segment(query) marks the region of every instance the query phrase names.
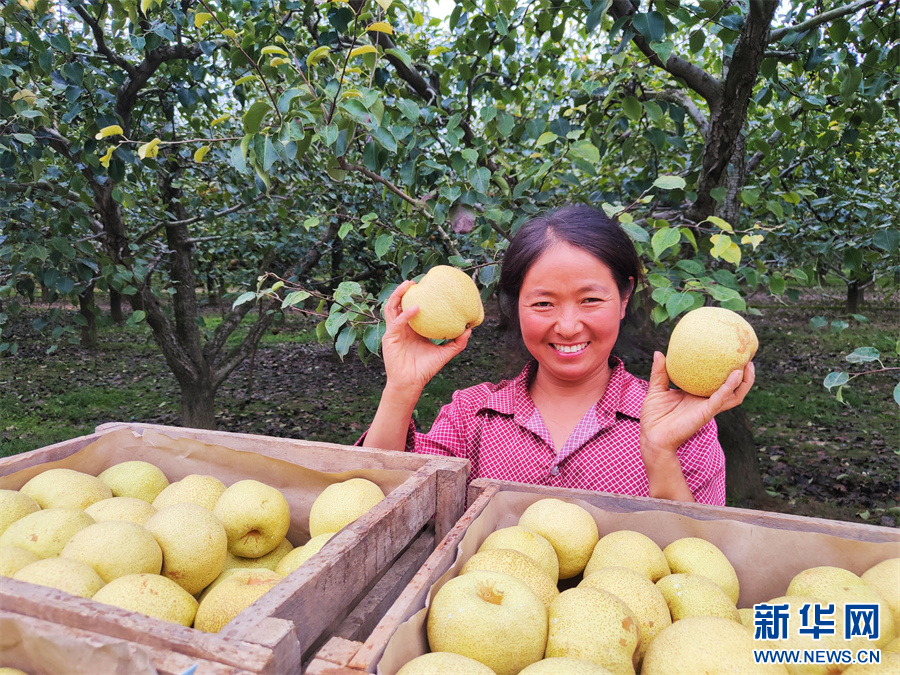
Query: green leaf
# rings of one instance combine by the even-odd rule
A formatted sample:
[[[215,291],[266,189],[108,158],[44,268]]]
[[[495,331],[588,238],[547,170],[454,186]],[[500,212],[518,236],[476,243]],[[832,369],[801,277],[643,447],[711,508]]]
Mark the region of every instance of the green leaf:
[[[760,191],[756,188],[744,188],[741,192],[740,197],[741,201],[748,205],[752,206],[756,204],[759,198]]]
[[[843,320],[836,319],[832,321],[830,326],[832,331],[836,333],[839,333],[849,328],[849,323]]]
[[[880,354],[879,350],[873,347],[863,347],[855,350],[850,354],[845,357],[845,360],[851,363],[865,363],[880,360]]]
[[[691,309],[694,304],[694,299],[690,293],[676,293],[670,297],[666,303],[666,310],[669,319],[673,319],[683,313]]]
[[[663,64],[666,64],[674,48],[674,43],[670,40],[664,40],[664,41],[652,43],[651,47],[655,53],[656,52]]]
[[[342,311],[338,305],[333,305],[331,312],[325,322],[325,329],[329,336],[334,338],[343,325],[349,320],[350,314],[347,312]]]
[[[368,326],[365,330],[363,336],[363,342],[366,348],[373,353],[377,353],[380,347],[381,340],[385,332],[386,326],[385,322],[379,322],[377,326]]]
[[[234,302],[232,306],[233,309],[240,305],[255,299],[256,297],[256,292],[245,292],[238,297]]]
[[[418,119],[420,114],[418,105],[408,99],[399,98],[396,102],[398,108],[404,116],[412,122],[416,122]]]
[[[894,229],[883,229],[877,231],[873,236],[872,242],[874,246],[890,254],[897,252],[900,242],[900,230]]]
[[[282,303],[282,309],[295,306],[310,297],[310,293],[305,291],[293,291],[285,297]]]
[[[245,134],[254,134],[258,132],[264,118],[272,109],[270,105],[264,101],[258,101],[253,103],[243,117],[243,126]]]
[[[692,32],[689,39],[689,46],[691,53],[696,54],[702,49],[705,43],[706,36],[704,30],[697,30]]]
[[[679,176],[668,175],[664,176],[660,176],[652,183],[655,187],[666,190],[680,189],[684,189],[686,185],[685,180]]]
[[[571,144],[570,151],[575,156],[585,160],[594,164],[599,163],[600,159],[600,153],[596,146],[588,140],[584,139]]]
[[[663,252],[672,247],[678,245],[681,239],[681,235],[678,229],[669,227],[658,230],[653,234],[651,241],[651,245],[654,255],[654,259],[658,260]]]
[[[627,96],[622,100],[623,111],[628,118],[636,122],[640,120],[643,113],[643,108],[639,101],[634,96]]]
[[[899,407],[900,405],[900,382],[898,382],[893,391],[893,397],[895,402]]]
[[[536,147],[540,147],[555,141],[558,137],[555,133],[548,131],[541,134],[536,143]]]
[[[355,328],[351,326],[343,328],[339,334],[335,344],[335,350],[342,359],[347,354],[357,338],[357,332]]]
[[[393,235],[387,233],[381,235],[376,239],[375,246],[375,255],[381,260],[389,250],[393,242]]]
[[[651,240],[649,234],[641,227],[633,223],[620,223],[620,225],[633,240],[642,243],[647,243]]]
[[[845,385],[850,380],[848,373],[844,372],[836,371],[829,374],[824,380],[823,384],[829,391],[833,388]]]
[[[469,180],[473,188],[478,192],[484,194],[488,187],[490,180],[490,171],[485,167],[478,167],[469,171]]]

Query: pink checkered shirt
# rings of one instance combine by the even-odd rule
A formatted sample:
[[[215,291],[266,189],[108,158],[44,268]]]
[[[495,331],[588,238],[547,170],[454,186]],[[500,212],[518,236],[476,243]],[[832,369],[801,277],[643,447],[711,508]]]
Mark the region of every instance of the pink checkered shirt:
[[[406,450],[418,453],[461,457],[471,461],[470,479],[484,477],[539,485],[583,489],[648,497],[648,480],[639,449],[639,416],[649,383],[628,373],[620,360],[616,359],[605,394],[584,416],[559,452],[555,450],[550,434],[528,391],[537,363],[533,361],[514,379],[495,384],[484,383],[453,393],[452,402],[443,407],[427,433],[417,432],[411,423]],[[680,446],[678,454],[687,483],[697,502],[723,505],[725,500],[725,457],[718,440],[715,422],[711,421]]]

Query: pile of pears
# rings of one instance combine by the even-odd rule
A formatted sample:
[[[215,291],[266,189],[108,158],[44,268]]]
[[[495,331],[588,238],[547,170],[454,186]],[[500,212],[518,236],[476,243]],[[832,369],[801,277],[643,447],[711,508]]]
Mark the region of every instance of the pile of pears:
[[[428,612],[426,628],[430,652],[409,661],[397,675],[429,675],[447,672],[476,675],[694,675],[698,673],[754,673],[826,675],[837,673],[900,673],[900,558],[886,559],[859,576],[842,568],[825,566],[803,570],[790,581],[782,597],[770,599],[769,604],[790,604],[791,618],[789,639],[771,643],[754,639],[754,616],[752,607],[737,608],[741,587],[733,565],[717,546],[699,537],[679,538],[663,549],[643,533],[623,529],[600,536],[594,516],[577,504],[549,498],[536,501],[523,512],[517,525],[494,530],[454,576],[435,592]],[[752,650],[769,649],[882,649],[880,665],[804,664],[793,670],[782,664],[755,664]],[[857,638],[843,640],[843,606],[850,602],[879,604],[879,639]],[[798,632],[798,610],[806,603],[835,604],[836,635],[815,640]]]
[[[30,479],[18,490],[0,490],[0,575],[45,586],[207,632],[216,632],[317,552],[334,534],[385,498],[380,486],[361,477],[333,484],[316,496],[309,519],[310,541],[296,548],[286,539],[292,519],[288,502],[280,490],[257,480],[240,480],[228,486],[212,475],[191,474],[171,483],[161,469],[148,462],[135,460],[114,464],[96,476],[66,468],[49,468]]]

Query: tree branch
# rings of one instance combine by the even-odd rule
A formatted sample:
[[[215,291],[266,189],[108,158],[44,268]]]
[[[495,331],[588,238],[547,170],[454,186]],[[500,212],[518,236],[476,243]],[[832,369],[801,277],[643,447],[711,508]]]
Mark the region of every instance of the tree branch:
[[[343,157],[339,157],[338,160],[340,168],[346,171],[354,171],[362,174],[372,180],[385,186],[392,192],[411,205],[419,211],[426,211],[426,202],[411,196],[393,183],[380,175],[362,166],[348,163]]]
[[[718,106],[723,96],[723,87],[721,82],[701,68],[680,57],[673,55],[664,63],[647,41],[640,33],[636,33],[631,40],[648,59],[650,63],[668,72],[673,76],[682,79],[688,87],[706,100],[710,107]],[[616,19],[633,16],[638,10],[631,0],[613,0],[609,10],[610,15]]]
[[[206,216],[202,215],[182,220],[162,221],[153,226],[135,240],[135,244],[141,244],[149,239],[165,227],[183,225],[189,225],[206,219]],[[227,208],[212,214],[212,217],[216,218],[228,215],[234,213],[263,199],[268,197],[262,194],[250,202],[242,202],[232,207]]]
[[[706,138],[709,127],[708,120],[706,116],[692,99],[683,90],[672,88],[668,88],[655,91],[646,90],[643,98],[647,98],[665,101],[676,104],[685,109],[694,124],[703,137]]]
[[[861,10],[876,4],[878,0],[858,0],[857,2],[827,11],[813,17],[796,25],[777,29],[770,31],[768,39],[768,44],[778,42],[791,32],[803,32],[809,30],[834,19],[855,13]]]
[[[135,72],[135,68],[131,63],[109,48],[106,43],[103,31],[96,20],[87,12],[84,6],[75,4],[73,9],[91,29],[94,38],[97,44],[97,51],[104,56],[111,63],[125,70],[130,76],[134,76]]]

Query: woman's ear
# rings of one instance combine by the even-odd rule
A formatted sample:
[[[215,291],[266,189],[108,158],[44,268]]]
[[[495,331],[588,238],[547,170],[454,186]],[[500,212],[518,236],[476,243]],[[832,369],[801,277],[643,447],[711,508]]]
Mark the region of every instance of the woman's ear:
[[[628,304],[634,292],[635,288],[635,281],[634,277],[629,277],[629,287],[628,291],[623,298],[621,303],[620,316],[620,320],[624,320]]]

